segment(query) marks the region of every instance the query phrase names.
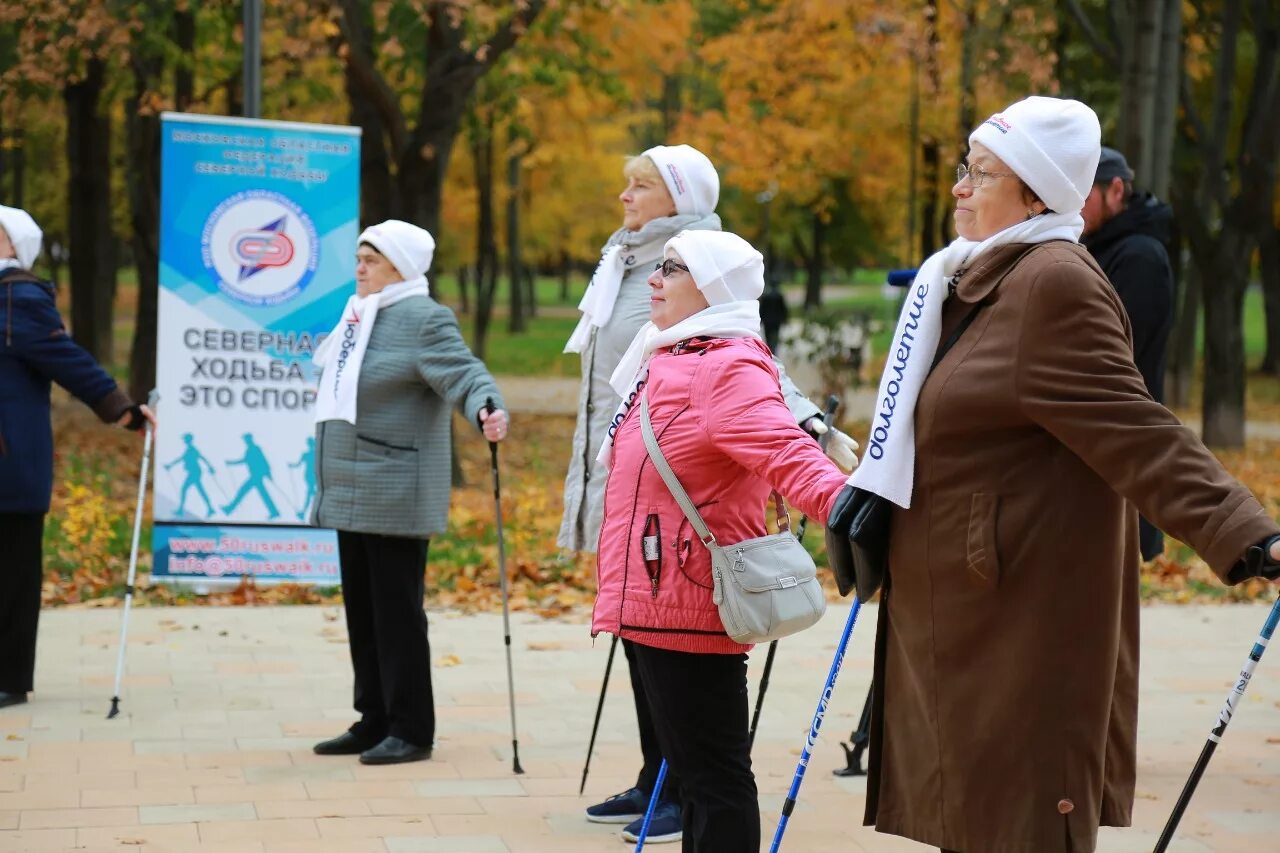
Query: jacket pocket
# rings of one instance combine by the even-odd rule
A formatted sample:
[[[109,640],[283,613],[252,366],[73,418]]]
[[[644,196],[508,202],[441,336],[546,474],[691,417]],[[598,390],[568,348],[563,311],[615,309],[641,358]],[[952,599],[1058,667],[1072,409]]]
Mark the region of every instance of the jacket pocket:
[[[992,589],[998,586],[1000,577],[1000,567],[996,539],[999,499],[997,495],[989,493],[974,493],[971,499],[970,514],[967,535],[966,561],[969,572],[982,585]]]
[[[412,446],[400,445],[367,436],[357,434],[357,439],[362,442],[384,449],[401,451],[416,452],[417,448]]]
[[[357,435],[355,469],[355,497],[354,516],[358,518],[375,519],[387,529],[403,529],[407,533],[421,526],[418,489],[419,455],[416,449],[396,446]]]
[[[672,542],[677,566],[682,574],[694,585],[709,590],[714,589],[710,553],[702,543],[688,518],[681,512],[679,525],[676,536]],[[700,577],[696,577],[688,571],[687,564],[697,549],[708,557],[704,564],[698,560],[699,567],[705,565],[705,570],[694,569]],[[711,500],[695,506],[705,518],[705,510],[718,504],[720,500]]]

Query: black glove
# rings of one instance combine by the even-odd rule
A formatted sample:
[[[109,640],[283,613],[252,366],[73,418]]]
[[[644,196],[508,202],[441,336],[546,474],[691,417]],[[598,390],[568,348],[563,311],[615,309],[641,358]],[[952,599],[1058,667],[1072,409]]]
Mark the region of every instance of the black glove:
[[[129,415],[129,420],[122,426],[126,429],[132,431],[140,431],[148,421],[144,415],[140,404],[135,403],[124,411]]]
[[[838,496],[831,512],[828,517],[827,526],[831,531],[841,536],[847,536],[849,532],[856,510],[853,499],[855,492],[853,485],[846,484]]]
[[[1270,556],[1271,546],[1280,539],[1280,535],[1274,535],[1248,548],[1242,560],[1238,562],[1231,572],[1231,579],[1237,581],[1257,577],[1273,580],[1280,578],[1280,564]]]

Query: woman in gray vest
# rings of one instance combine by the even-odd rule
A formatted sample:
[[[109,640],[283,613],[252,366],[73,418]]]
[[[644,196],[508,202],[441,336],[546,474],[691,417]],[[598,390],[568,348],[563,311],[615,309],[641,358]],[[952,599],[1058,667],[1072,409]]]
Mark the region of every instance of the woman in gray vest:
[[[600,529],[606,472],[595,463],[621,400],[609,380],[638,331],[650,319],[650,289],[645,281],[662,261],[664,244],[682,230],[720,230],[721,222],[715,211],[719,195],[719,177],[710,159],[690,145],[656,146],[629,160],[622,171],[627,186],[619,196],[623,210],[623,224],[603,246],[601,259],[579,307],[584,314],[564,350],[581,354],[582,378],[570,464],[565,483],[564,510],[558,546],[577,551],[596,552]],[[630,641],[621,641],[629,663],[644,762],[636,786],[586,810],[588,821],[624,824],[623,839],[634,842],[662,760]],[[681,837],[680,782],[669,773],[647,839],[649,843],[678,841]],[[819,408],[803,396],[778,363],[784,397],[798,423],[813,433],[825,431]],[[837,432],[829,443],[828,452],[837,464],[849,471],[857,464],[855,441]]]
[[[430,298],[426,277],[436,244],[427,230],[392,219],[366,229],[357,240],[356,293],[349,300],[335,329],[315,353],[316,364],[321,368],[316,409],[316,488],[312,524],[337,529],[344,604],[355,680],[354,705],[361,718],[342,735],[314,746],[323,755],[359,754],[362,764],[389,764],[430,758],[435,730],[426,616],[423,609],[425,564],[429,537],[445,529],[451,484],[451,410],[456,407],[492,442],[505,439],[509,422],[493,377],[465,345],[452,312]]]

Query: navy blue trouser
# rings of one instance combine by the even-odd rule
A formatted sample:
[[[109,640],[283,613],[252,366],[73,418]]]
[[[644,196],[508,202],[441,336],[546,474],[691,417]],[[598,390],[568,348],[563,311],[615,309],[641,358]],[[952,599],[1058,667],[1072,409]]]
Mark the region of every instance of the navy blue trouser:
[[[634,643],[634,658],[639,668],[661,752],[682,782],[683,853],[741,853],[760,849],[760,814],[750,756],[746,654],[705,654],[669,651]]]

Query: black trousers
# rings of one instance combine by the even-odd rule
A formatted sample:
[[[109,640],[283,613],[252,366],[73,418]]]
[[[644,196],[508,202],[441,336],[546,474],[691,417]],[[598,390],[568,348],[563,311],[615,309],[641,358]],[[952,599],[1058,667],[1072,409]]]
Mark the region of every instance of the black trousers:
[[[647,796],[651,796],[658,777],[663,756],[650,710],[645,688],[635,656],[635,643],[624,638],[621,642],[628,662],[643,759],[643,764],[635,785]],[[678,803],[682,801],[682,787],[677,774],[669,764],[667,774],[660,797],[660,801]]]
[[[683,853],[741,853],[760,849],[760,818],[756,787],[750,759],[746,654],[700,654],[670,651],[634,644],[634,658],[639,667],[662,755],[682,780]]]
[[[0,559],[0,692],[25,693],[33,689],[37,632],[41,601],[43,513],[0,513],[0,542],[5,554]]]
[[[354,678],[354,707],[361,717],[350,730],[362,739],[376,741],[391,734],[417,746],[433,746],[435,723],[427,619],[423,608],[425,567],[428,545],[427,540],[338,531],[342,587]]]

